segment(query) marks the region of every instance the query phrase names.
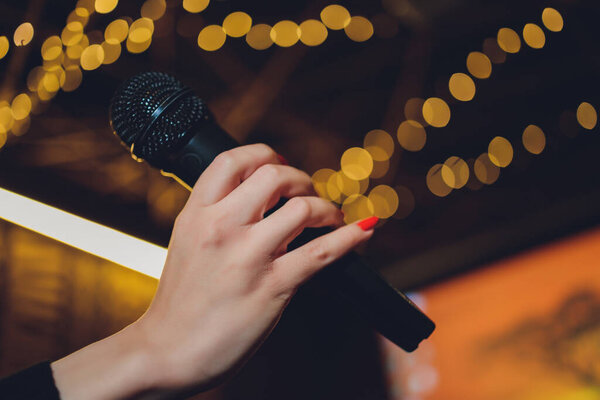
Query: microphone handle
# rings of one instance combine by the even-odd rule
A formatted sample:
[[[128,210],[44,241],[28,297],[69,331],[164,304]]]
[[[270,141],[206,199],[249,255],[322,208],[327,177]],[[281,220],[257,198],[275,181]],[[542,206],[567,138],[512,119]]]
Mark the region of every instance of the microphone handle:
[[[436,325],[406,296],[394,288],[374,270],[365,264],[356,253],[351,252],[318,273],[313,279],[344,302],[351,304],[379,333],[406,351],[410,352],[416,349],[421,341],[429,337]],[[171,170],[162,170],[165,174],[173,177],[189,188],[193,187],[200,175],[219,153],[238,146],[237,142],[217,125],[208,118],[192,129],[190,133],[197,132],[183,148],[171,156]],[[328,228],[307,228],[290,244],[290,248],[295,248],[332,230]],[[282,199],[272,211],[287,201]]]

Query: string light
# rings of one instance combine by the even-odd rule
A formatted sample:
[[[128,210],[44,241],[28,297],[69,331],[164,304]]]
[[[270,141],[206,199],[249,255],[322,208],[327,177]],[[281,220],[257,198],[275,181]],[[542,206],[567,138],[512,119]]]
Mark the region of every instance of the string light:
[[[204,28],[198,35],[198,46],[206,51],[213,51],[217,50],[222,47],[226,40],[226,34],[223,28],[219,25],[209,25]]]
[[[385,131],[380,129],[369,131],[363,140],[364,149],[368,151],[374,161],[387,161],[392,155],[395,147],[393,138]]]
[[[95,11],[102,14],[105,14],[109,13],[115,9],[118,3],[118,0],[95,0]]]
[[[466,102],[471,100],[474,98],[476,90],[475,85],[472,79],[467,75],[463,73],[454,73],[449,80],[449,88],[451,95],[458,100]]]
[[[252,19],[249,15],[244,12],[238,11],[230,14],[225,18],[222,25],[225,32],[229,36],[237,38],[246,35],[252,27]]]
[[[288,47],[292,46],[297,43],[300,38],[301,34],[299,26],[295,22],[288,20],[283,20],[275,24],[271,30],[270,35],[272,41],[276,44],[281,47]]]
[[[576,114],[577,120],[584,129],[591,130],[595,128],[597,123],[597,113],[594,107],[590,103],[586,102],[582,102],[578,107]]]
[[[204,10],[208,7],[210,0],[183,0],[183,8],[187,11],[191,13],[198,13]]]
[[[14,33],[13,39],[16,46],[24,46],[30,43],[33,38],[34,34],[34,29],[31,23],[26,22],[19,25],[16,29]]]
[[[521,41],[517,33],[513,30],[509,28],[502,28],[498,31],[497,38],[497,42],[500,48],[507,53],[519,53],[521,46]]]
[[[411,120],[406,120],[399,125],[397,132],[397,138],[399,143],[404,149],[412,152],[416,152],[422,150],[426,143],[427,136],[424,127],[419,122]]]
[[[300,41],[304,44],[308,46],[317,46],[322,44],[326,40],[328,35],[328,31],[325,25],[320,21],[314,19],[310,19],[303,22],[299,25],[300,31]]]
[[[426,183],[429,190],[435,195],[439,197],[444,197],[450,194],[453,189],[445,183],[442,176],[441,172],[443,165],[441,164],[437,164],[430,168],[426,176]]]
[[[491,75],[492,69],[492,65],[491,61],[488,56],[483,53],[479,52],[471,52],[468,56],[466,62],[467,68],[470,74],[479,79],[488,79]]]
[[[344,7],[340,5],[334,4],[325,7],[321,12],[320,15],[322,21],[329,29],[334,30],[339,30],[343,29],[349,25],[351,20],[351,16],[348,10]]]
[[[362,148],[358,147],[353,147],[345,151],[341,158],[341,168],[345,175],[355,180],[362,180],[369,177],[373,169],[373,159],[369,152]]]
[[[553,8],[544,8],[542,15],[542,20],[545,27],[549,30],[553,32],[558,32],[562,30],[564,26],[564,21],[561,14],[557,10]]]
[[[10,44],[8,38],[5,36],[0,36],[0,59],[4,58],[8,52],[10,47]]]
[[[512,146],[508,140],[502,137],[498,136],[490,141],[488,148],[488,153],[490,161],[497,166],[503,168],[508,166],[512,162],[513,156],[513,150]]]
[[[444,182],[447,186],[453,189],[459,189],[466,185],[469,179],[469,168],[466,162],[462,159],[456,156],[452,156],[445,161],[441,168],[441,175]]]
[[[361,16],[352,16],[348,24],[344,28],[346,35],[352,40],[356,42],[363,42],[369,40],[372,36],[374,32],[373,26],[371,22],[366,18]]]
[[[536,49],[540,49],[544,47],[546,38],[544,33],[542,29],[537,25],[532,23],[525,24],[523,31],[523,37],[525,42],[532,48]]]
[[[437,128],[441,128],[447,126],[449,122],[451,117],[451,113],[450,109],[448,105],[443,99],[435,97],[431,97],[424,102],[422,110],[423,116],[427,123],[432,126]]]
[[[531,153],[536,155],[541,154],[544,149],[546,144],[546,140],[545,135],[541,128],[535,125],[528,125],[525,129],[522,135],[522,141],[524,146],[527,151]]]
[[[475,175],[480,182],[489,185],[493,184],[499,178],[500,172],[500,168],[491,161],[488,152],[482,154],[475,160],[474,167],[474,171]]]
[[[389,186],[385,185],[378,185],[371,190],[368,196],[368,198],[373,206],[373,214],[381,219],[385,219],[389,218],[395,214],[398,208],[399,202],[399,197],[395,190]]]

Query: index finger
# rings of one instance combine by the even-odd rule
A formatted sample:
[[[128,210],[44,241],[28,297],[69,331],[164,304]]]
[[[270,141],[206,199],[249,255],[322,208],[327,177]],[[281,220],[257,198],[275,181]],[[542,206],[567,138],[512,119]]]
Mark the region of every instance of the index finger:
[[[255,171],[261,166],[265,164],[281,164],[280,158],[274,150],[267,145],[259,143],[237,147],[219,154],[201,175],[196,183],[188,201],[203,206],[211,205],[221,200],[237,187]]]

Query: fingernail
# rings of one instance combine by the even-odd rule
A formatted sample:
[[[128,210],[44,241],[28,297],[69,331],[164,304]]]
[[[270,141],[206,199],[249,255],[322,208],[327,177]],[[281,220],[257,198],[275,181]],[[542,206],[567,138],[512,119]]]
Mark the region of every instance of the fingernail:
[[[277,157],[281,163],[281,164],[285,165],[289,165],[288,161],[281,155],[279,154],[277,154]]]
[[[374,216],[367,218],[357,223],[357,225],[364,231],[372,230],[377,223],[379,219],[378,217]]]

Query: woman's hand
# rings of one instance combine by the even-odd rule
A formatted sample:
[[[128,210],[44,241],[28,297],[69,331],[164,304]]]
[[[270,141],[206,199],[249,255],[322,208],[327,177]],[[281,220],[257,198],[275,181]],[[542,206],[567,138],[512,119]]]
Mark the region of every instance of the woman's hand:
[[[276,324],[283,310],[299,286],[318,271],[373,235],[371,229],[364,230],[356,224],[341,227],[290,252],[286,251],[287,245],[307,227],[342,226],[342,213],[333,204],[316,196],[308,174],[281,163],[276,153],[266,145],[256,144],[236,148],[219,155],[200,177],[186,205],[178,217],[173,232],[166,263],[154,300],[145,314],[127,329],[104,341],[113,340],[122,350],[131,346],[129,364],[143,364],[143,376],[129,378],[134,384],[119,393],[113,392],[112,397],[129,396],[141,393],[168,393],[207,389],[217,384],[237,370],[260,345]],[[65,371],[78,365],[66,362],[78,352],[52,365],[56,377],[69,378]],[[275,205],[281,197],[290,199],[280,208],[264,219],[264,213]],[[59,386],[64,399],[76,394]]]

